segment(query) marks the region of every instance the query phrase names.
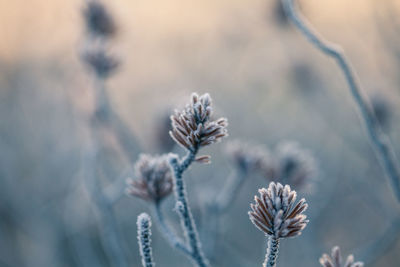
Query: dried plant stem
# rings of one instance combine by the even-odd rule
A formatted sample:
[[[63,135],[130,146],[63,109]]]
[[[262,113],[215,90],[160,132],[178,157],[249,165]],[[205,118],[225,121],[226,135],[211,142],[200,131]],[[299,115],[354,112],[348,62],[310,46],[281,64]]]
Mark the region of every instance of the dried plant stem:
[[[205,267],[209,266],[208,261],[205,257],[201,247],[196,226],[189,206],[188,201],[187,194],[184,181],[182,177],[183,173],[190,165],[194,160],[197,153],[198,148],[189,151],[185,157],[179,162],[177,156],[171,156],[170,163],[173,169],[174,175],[174,186],[176,202],[176,209],[180,217],[182,227],[185,234],[186,240],[190,248],[191,257],[195,264],[200,267]]]
[[[154,209],[154,213],[161,231],[160,232],[164,235],[165,239],[169,242],[171,246],[181,251],[187,255],[191,257],[191,252],[183,242],[176,235],[170,227],[165,220],[161,207],[161,203],[156,203]]]
[[[238,193],[243,184],[246,179],[246,174],[242,172],[236,170],[232,170],[227,180],[230,181],[225,184],[220,193],[215,200],[207,205],[207,212],[205,217],[207,221],[204,224],[205,230],[203,233],[205,240],[205,244],[206,254],[209,258],[213,259],[216,252],[216,241],[218,237],[220,221],[220,217],[226,212],[231,205]]]
[[[96,207],[98,214],[99,224],[102,244],[109,260],[112,266],[124,267],[128,266],[126,259],[121,246],[121,238],[119,234],[115,217],[112,207],[103,192],[97,176],[96,177],[97,148],[97,144],[95,138],[87,150],[86,161],[84,162],[86,187],[92,200]]]
[[[383,233],[382,235],[375,240],[365,248],[363,248],[359,254],[359,258],[363,260],[363,262],[369,266],[376,262],[379,258],[391,249],[399,237],[400,229],[400,216],[399,216],[393,220],[393,221]]]
[[[113,202],[107,197],[97,176],[98,164],[98,152],[100,144],[100,139],[97,133],[100,131],[98,121],[100,121],[104,118],[108,118],[107,114],[109,114],[110,108],[108,99],[105,88],[105,80],[95,75],[93,78],[93,86],[95,93],[95,111],[93,114],[89,123],[91,134],[91,141],[87,150],[87,158],[84,163],[86,187],[94,204],[98,212],[98,217],[102,243],[106,254],[112,265],[113,266],[124,267],[128,267],[128,262],[124,254],[121,246],[122,240],[118,230],[117,224],[113,210]]]
[[[228,181],[222,189],[221,193],[218,196],[216,200],[214,205],[215,205],[217,213],[221,214],[226,212],[228,208],[232,206],[233,205],[231,205],[234,199],[237,195],[244,182],[246,179],[246,175],[244,172],[236,171],[232,171],[232,172],[229,177]]]
[[[344,74],[354,100],[358,107],[361,117],[364,122],[368,136],[372,144],[377,157],[380,161],[392,185],[392,188],[399,203],[400,201],[400,172],[397,159],[389,139],[382,130],[371,108],[367,98],[363,94],[362,89],[358,81],[358,79],[350,63],[347,59],[342,49],[335,44],[329,42],[322,37],[312,26],[297,10],[294,4],[294,0],[282,0],[287,14],[290,19],[304,36],[308,39],[308,41],[325,54],[335,59],[338,65]]]
[[[270,236],[268,240],[268,246],[267,251],[263,265],[263,267],[275,267],[276,265],[276,261],[278,256],[279,246],[279,242],[280,242],[279,238],[278,238],[271,236]]]
[[[148,214],[147,213],[143,213],[138,216],[137,222],[138,240],[141,258],[142,258],[142,263],[143,267],[154,267],[155,265],[152,254],[151,241],[151,220]]]
[[[129,128],[121,119],[115,112],[112,108],[107,93],[105,85],[105,81],[102,77],[95,76],[93,80],[94,80],[95,95],[96,102],[95,113],[96,118],[105,126],[109,128],[116,137],[118,141],[120,146],[130,161],[134,161],[137,156],[137,151],[139,150],[139,146],[135,136]]]

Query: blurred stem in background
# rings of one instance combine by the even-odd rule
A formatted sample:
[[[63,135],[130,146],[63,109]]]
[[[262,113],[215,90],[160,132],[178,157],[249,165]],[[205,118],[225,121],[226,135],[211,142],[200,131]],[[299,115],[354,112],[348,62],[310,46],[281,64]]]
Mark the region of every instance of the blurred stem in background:
[[[88,72],[93,73],[93,87],[95,99],[95,110],[89,119],[90,133],[90,140],[85,152],[86,156],[83,165],[87,190],[97,210],[102,243],[105,252],[112,266],[123,267],[128,267],[128,262],[124,254],[122,238],[119,232],[116,218],[113,209],[113,204],[118,197],[113,196],[111,199],[105,192],[99,176],[103,173],[108,173],[103,169],[108,168],[107,164],[99,164],[99,155],[102,145],[102,132],[106,131],[115,137],[127,158],[132,162],[138,149],[136,139],[128,128],[112,109],[110,103],[105,84],[107,79],[114,73],[119,64],[117,59],[108,53],[107,49],[108,43],[116,33],[116,27],[113,20],[108,11],[99,1],[91,0],[87,0],[83,15],[86,26],[86,39],[84,43],[84,50],[82,54],[82,61],[88,66]],[[109,190],[118,194],[122,194],[124,186],[118,179],[115,183],[115,189]]]
[[[323,39],[306,19],[302,15],[298,13],[294,5],[294,0],[282,0],[287,14],[290,19],[295,25],[315,47],[325,54],[335,59],[343,73],[349,86],[351,93],[360,113],[361,117],[364,122],[368,136],[372,144],[377,157],[380,161],[392,185],[392,188],[399,203],[400,201],[400,171],[397,158],[391,144],[390,140],[382,130],[380,125],[374,114],[373,110],[358,81],[358,79],[350,63],[345,56],[342,48]]]
[[[345,77],[352,95],[361,117],[365,125],[366,130],[374,151],[390,181],[392,189],[398,202],[400,202],[400,169],[398,165],[398,160],[396,156],[392,145],[388,136],[384,133],[371,105],[368,98],[366,97],[355,73],[350,63],[343,52],[342,48],[324,39],[302,15],[300,14],[295,6],[295,0],[282,0],[286,13],[289,18],[310,43],[323,53],[335,59],[338,65]],[[383,235],[367,248],[363,256],[368,256],[367,261],[371,262],[386,251],[393,239],[387,236],[396,236],[399,230],[397,218],[383,234]]]
[[[240,170],[232,170],[227,179],[228,181],[226,182],[221,190],[221,192],[212,202],[207,204],[206,208],[206,212],[203,223],[204,227],[203,234],[204,238],[204,245],[207,255],[210,260],[214,260],[217,249],[217,241],[219,236],[220,220],[222,215],[228,211],[229,207],[231,207],[235,197],[236,197],[244,183],[247,177],[247,173]]]

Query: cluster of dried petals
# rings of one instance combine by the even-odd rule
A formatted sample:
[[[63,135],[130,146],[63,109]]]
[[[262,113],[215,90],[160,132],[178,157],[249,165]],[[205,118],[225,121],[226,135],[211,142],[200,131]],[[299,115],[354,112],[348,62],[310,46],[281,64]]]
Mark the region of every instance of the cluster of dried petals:
[[[200,95],[193,93],[191,97],[191,103],[187,105],[183,110],[176,110],[174,115],[171,115],[172,129],[169,133],[173,140],[184,148],[192,152],[196,151],[200,148],[220,141],[222,138],[227,136],[227,128],[228,123],[226,118],[220,118],[211,122],[212,109],[211,105],[211,101],[209,94]],[[204,162],[208,161],[209,157],[198,159]]]
[[[251,211],[249,211],[249,215],[250,219],[255,226],[266,234],[273,237],[278,238],[293,237],[301,234],[301,232],[307,225],[308,221],[303,213],[308,206],[306,203],[305,199],[301,199],[295,206],[296,198],[296,192],[290,189],[289,185],[282,186],[283,184],[271,182],[269,185],[268,189],[263,188],[259,190],[260,197],[255,196],[255,203],[251,205]]]
[[[173,192],[173,181],[172,179],[173,175],[168,160],[167,156],[153,156],[145,154],[141,154],[138,161],[134,164],[136,180],[129,178],[127,180],[128,186],[126,190],[127,194],[139,197],[145,200],[150,201],[158,202]]]
[[[89,32],[95,35],[107,37],[110,37],[116,33],[116,27],[113,18],[105,7],[100,1],[90,0],[85,8],[83,12],[83,16],[85,20],[86,26]]]
[[[314,157],[312,156],[310,152],[300,147],[300,146],[297,142],[284,142],[279,144],[276,149],[274,154],[276,161],[275,160],[276,168],[273,173],[275,177],[271,178],[286,183],[288,183],[297,189],[303,187],[308,184],[309,181],[316,176],[317,169]]]
[[[272,164],[271,156],[266,148],[262,146],[258,145],[253,145],[237,140],[228,143],[225,148],[226,154],[229,159],[237,168],[246,173],[255,171],[263,173],[267,171],[272,169]]]
[[[354,262],[354,257],[353,255],[349,255],[346,260],[346,261],[343,266],[342,263],[342,259],[340,249],[337,245],[332,249],[331,254],[331,258],[328,254],[323,254],[319,261],[322,266],[327,267],[362,267],[365,265],[361,262]]]

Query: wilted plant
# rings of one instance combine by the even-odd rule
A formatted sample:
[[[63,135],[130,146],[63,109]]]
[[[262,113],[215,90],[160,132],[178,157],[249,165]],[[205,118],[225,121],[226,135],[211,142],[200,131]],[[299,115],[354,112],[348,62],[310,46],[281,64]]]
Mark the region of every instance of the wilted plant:
[[[353,255],[349,255],[346,260],[343,266],[342,263],[342,258],[341,254],[340,249],[338,246],[334,246],[336,247],[333,247],[331,252],[331,256],[324,254],[322,256],[319,260],[320,264],[324,267],[362,267],[365,265],[361,262],[354,262],[354,257]]]
[[[301,148],[299,144],[295,142],[287,141],[279,144],[278,145],[274,152],[274,157],[276,160],[276,167],[275,172],[268,172],[274,174],[271,178],[272,180],[281,182],[289,184],[298,190],[305,187],[310,184],[310,180],[316,176],[317,169],[314,157],[311,154],[307,149]],[[266,173],[266,177],[268,177],[268,173]]]
[[[170,136],[174,139],[176,143],[180,145],[188,151],[191,156],[195,156],[200,148],[220,141],[222,138],[227,136],[227,121],[224,117],[214,121],[209,121],[212,113],[211,100],[209,94],[206,94],[199,96],[194,92],[191,97],[191,104],[189,104],[182,110],[175,110],[175,114],[171,116],[172,126],[172,131],[170,131]],[[205,162],[209,161],[209,156],[202,156],[195,159],[196,161]]]
[[[264,147],[260,145],[254,145],[237,140],[229,142],[226,146],[226,153],[227,157],[238,170],[242,173],[246,174],[252,172],[261,172],[263,173],[267,170],[271,168],[272,162],[271,156],[268,150]]]
[[[391,183],[394,194],[400,203],[400,169],[395,151],[387,135],[382,130],[374,111],[373,111],[369,100],[365,95],[362,87],[359,82],[357,75],[342,49],[338,45],[331,43],[323,38],[312,26],[301,13],[298,12],[298,9],[295,5],[295,0],[282,0],[284,9],[288,17],[298,29],[307,39],[312,45],[326,55],[333,58],[344,75],[355,104],[366,129],[368,136],[374,149],[375,154],[380,161],[382,167]]]
[[[289,185],[282,186],[283,184],[271,182],[269,185],[268,189],[263,188],[259,190],[260,197],[255,196],[255,203],[251,205],[251,211],[249,211],[249,215],[250,219],[254,225],[268,236],[268,246],[263,267],[275,267],[279,248],[279,243],[281,238],[294,237],[300,235],[302,230],[306,227],[308,220],[306,220],[306,216],[302,214],[308,207],[304,198],[302,199],[295,205],[297,195],[295,191],[290,189]]]
[[[173,191],[172,173],[167,156],[152,156],[145,154],[141,154],[138,160],[135,164],[134,168],[136,180],[129,178],[127,180],[128,187],[126,190],[127,194],[136,196],[148,201],[152,201],[158,203]]]
[[[110,77],[116,70],[119,65],[119,61],[115,57],[110,55],[104,47],[99,47],[95,48],[88,49],[82,53],[82,58],[83,60],[92,71],[100,78],[104,79]]]
[[[151,221],[150,217],[147,213],[143,213],[138,216],[137,221],[137,234],[140,253],[143,267],[154,267],[155,265],[153,260],[151,244]]]
[[[191,257],[198,266],[208,266],[208,261],[205,257],[201,247],[196,226],[188,203],[187,194],[184,181],[182,176],[184,171],[190,166],[193,161],[208,163],[211,156],[205,156],[195,157],[200,148],[220,141],[222,138],[227,136],[227,119],[221,118],[210,122],[212,113],[211,100],[210,96],[206,94],[199,96],[194,92],[191,97],[191,103],[186,106],[182,111],[175,111],[175,114],[171,116],[172,126],[172,130],[170,134],[173,139],[187,151],[186,156],[181,159],[176,155],[170,154],[170,161],[174,174],[174,185],[176,204],[175,208],[180,216],[181,224],[191,253]]]
[[[108,11],[103,4],[94,0],[89,0],[86,7],[83,11],[83,16],[85,20],[86,27],[89,33],[95,36],[100,36],[110,38],[115,34],[117,29],[114,21],[111,15]]]

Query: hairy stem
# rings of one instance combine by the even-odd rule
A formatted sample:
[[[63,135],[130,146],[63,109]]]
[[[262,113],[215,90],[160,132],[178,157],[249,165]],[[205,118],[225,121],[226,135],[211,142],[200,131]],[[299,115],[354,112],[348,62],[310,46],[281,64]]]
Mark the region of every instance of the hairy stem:
[[[151,241],[151,220],[147,213],[142,213],[142,214],[138,216],[137,222],[138,236],[138,240],[141,258],[142,258],[142,263],[143,267],[153,267],[155,266],[152,254]]]
[[[187,247],[176,235],[167,223],[164,218],[161,207],[161,203],[156,203],[154,209],[155,216],[157,220],[158,224],[156,224],[160,227],[160,231],[168,242],[169,242],[171,246],[181,251],[187,255],[190,256],[192,255],[190,250]]]
[[[282,0],[287,14],[290,19],[304,36],[308,39],[308,41],[325,54],[335,59],[345,77],[352,95],[366,128],[368,136],[371,142],[377,157],[385,171],[387,176],[390,180],[393,191],[399,203],[400,201],[400,170],[397,159],[389,139],[383,132],[367,99],[363,94],[363,92],[356,75],[350,63],[347,59],[342,49],[335,44],[329,42],[322,37],[312,26],[297,10],[294,5],[294,0]]]
[[[181,162],[178,162],[178,158],[171,156],[170,163],[173,169],[174,175],[174,186],[176,202],[176,210],[180,216],[181,224],[185,234],[186,240],[190,248],[191,252],[191,257],[195,264],[200,267],[205,267],[209,266],[208,261],[205,257],[201,247],[196,226],[189,206],[188,201],[187,194],[184,181],[182,177],[183,172],[187,169],[194,160],[197,152],[197,148],[196,150],[188,152]]]
[[[279,238],[276,238],[272,236],[270,236],[268,242],[268,246],[267,251],[265,256],[265,260],[263,264],[263,267],[275,267],[278,255],[279,247]]]

